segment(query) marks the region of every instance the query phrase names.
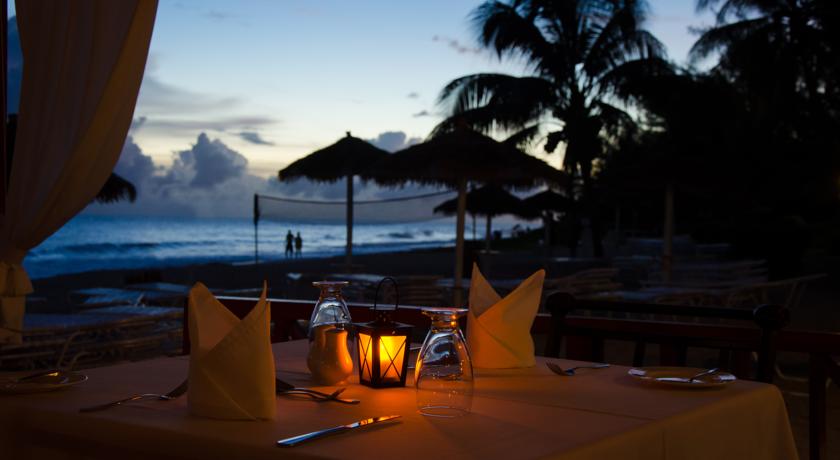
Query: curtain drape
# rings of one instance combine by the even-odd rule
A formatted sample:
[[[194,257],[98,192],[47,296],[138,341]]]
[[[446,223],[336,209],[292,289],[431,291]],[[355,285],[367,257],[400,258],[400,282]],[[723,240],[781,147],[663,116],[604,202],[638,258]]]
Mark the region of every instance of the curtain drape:
[[[18,0],[15,5],[24,61],[16,144],[6,201],[6,212],[0,219],[0,342],[19,342],[23,321],[25,295],[32,292],[32,285],[21,264],[28,250],[39,244],[90,203],[111,173],[118,159],[130,125],[144,70],[157,7],[157,0],[76,0],[72,1]]]

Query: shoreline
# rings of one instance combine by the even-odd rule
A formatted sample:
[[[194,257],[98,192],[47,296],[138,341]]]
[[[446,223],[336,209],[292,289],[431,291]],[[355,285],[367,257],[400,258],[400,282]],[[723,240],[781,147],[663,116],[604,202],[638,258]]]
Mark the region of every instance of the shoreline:
[[[110,269],[70,273],[32,280],[34,291],[29,297],[27,311],[43,313],[59,313],[73,311],[67,295],[73,290],[96,287],[121,288],[127,285],[146,282],[162,282],[187,285],[201,282],[209,287],[222,290],[248,289],[259,288],[264,280],[268,282],[270,296],[293,298],[317,298],[317,292],[313,287],[309,296],[297,289],[293,289],[287,275],[291,273],[312,276],[341,273],[343,269],[344,255],[340,256],[280,259],[256,263],[240,263],[218,262],[138,269]],[[394,274],[398,275],[434,275],[451,278],[454,268],[453,248],[446,246],[400,251],[353,254],[354,272]],[[466,261],[472,264],[469,255]]]

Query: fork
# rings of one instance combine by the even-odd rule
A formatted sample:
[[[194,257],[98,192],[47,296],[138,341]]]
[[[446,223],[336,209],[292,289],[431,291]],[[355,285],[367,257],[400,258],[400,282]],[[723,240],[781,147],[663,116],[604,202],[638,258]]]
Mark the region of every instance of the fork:
[[[175,399],[187,392],[188,386],[188,381],[186,378],[182,383],[172,390],[165,394],[157,394],[153,393],[137,394],[119,400],[92,406],[80,408],[78,412],[95,412],[118,406],[126,403],[143,400],[151,400],[170,401]]]
[[[555,364],[550,362],[546,362],[546,366],[553,372],[559,375],[564,376],[572,376],[576,375],[576,370],[581,369],[600,369],[610,367],[610,365],[606,363],[601,363],[592,365],[588,365],[572,367],[567,369],[563,369],[559,366]]]
[[[336,397],[343,392],[347,388],[340,388],[330,394],[306,388],[299,388],[276,377],[276,390],[278,394],[292,394],[307,395],[320,402],[329,401],[333,401],[346,404],[357,404],[361,401],[354,399],[344,399]]]

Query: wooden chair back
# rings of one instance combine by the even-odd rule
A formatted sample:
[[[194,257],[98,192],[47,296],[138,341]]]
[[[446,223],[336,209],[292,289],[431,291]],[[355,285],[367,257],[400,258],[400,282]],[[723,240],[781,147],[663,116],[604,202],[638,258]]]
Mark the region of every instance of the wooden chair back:
[[[633,360],[635,366],[644,366],[645,344],[659,344],[663,352],[661,359],[663,365],[686,365],[687,349],[696,347],[719,350],[720,367],[733,369],[730,362],[731,352],[754,352],[759,354],[755,380],[771,383],[774,373],[777,334],[789,321],[788,311],[781,306],[763,305],[751,310],[724,308],[577,299],[568,293],[559,292],[550,295],[546,301],[546,307],[551,315],[551,325],[544,355],[559,357],[562,341],[567,340],[566,358],[604,362],[604,341],[608,339],[630,341],[636,344]],[[613,313],[628,316],[684,318],[685,322],[606,318],[594,316],[567,321],[572,313],[587,310],[594,314]],[[736,324],[750,323],[753,327],[746,329]],[[573,345],[569,338],[583,338]],[[735,372],[745,377],[742,369]],[[690,322],[697,319],[702,322]]]

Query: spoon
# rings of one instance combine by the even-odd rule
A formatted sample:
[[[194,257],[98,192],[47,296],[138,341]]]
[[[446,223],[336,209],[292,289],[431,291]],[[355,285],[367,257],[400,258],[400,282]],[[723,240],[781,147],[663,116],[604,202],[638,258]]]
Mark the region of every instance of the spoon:
[[[546,366],[553,372],[559,375],[564,376],[575,376],[578,369],[599,369],[606,368],[610,367],[610,364],[602,363],[591,365],[576,366],[567,369],[563,369],[559,366],[555,364],[550,362],[546,362]]]

